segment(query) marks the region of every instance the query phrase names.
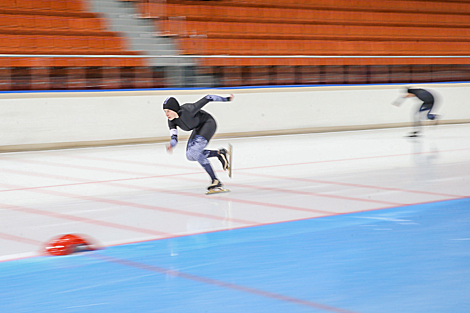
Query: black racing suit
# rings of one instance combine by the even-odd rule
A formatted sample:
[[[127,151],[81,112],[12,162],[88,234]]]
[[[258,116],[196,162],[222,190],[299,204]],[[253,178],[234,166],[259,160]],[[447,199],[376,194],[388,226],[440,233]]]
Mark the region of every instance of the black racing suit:
[[[205,97],[194,103],[187,103],[180,106],[180,110],[177,112],[179,116],[178,118],[168,121],[169,129],[176,129],[178,125],[183,131],[193,131],[189,140],[194,139],[197,134],[205,138],[208,143],[212,137],[215,133],[217,126],[214,118],[210,114],[203,110],[200,109],[210,101]]]
[[[423,102],[418,111],[414,115],[414,127],[415,129],[414,134],[416,134],[420,131],[421,125],[421,119],[425,119],[420,115],[426,114],[427,119],[432,120],[436,119],[436,115],[431,113],[431,111],[434,105],[434,96],[428,91],[423,89],[415,88],[410,88],[407,92],[414,95]]]
[[[423,102],[422,107],[421,105],[420,111],[431,110],[434,104],[434,98],[432,94],[428,91],[423,89],[415,88],[410,88],[412,89],[408,89],[408,93],[415,95],[415,96]]]
[[[215,133],[217,126],[215,119],[208,113],[200,109],[210,101],[230,101],[230,98],[226,98],[212,95],[208,95],[194,103],[187,103],[180,106],[180,110],[177,112],[179,117],[168,121],[170,132],[172,139],[170,143],[173,148],[177,143],[177,126],[186,131],[193,131],[188,141],[186,152],[187,159],[191,161],[198,161],[210,176],[213,182],[217,179],[209,161],[208,158],[218,156],[218,150],[204,150],[208,143]]]

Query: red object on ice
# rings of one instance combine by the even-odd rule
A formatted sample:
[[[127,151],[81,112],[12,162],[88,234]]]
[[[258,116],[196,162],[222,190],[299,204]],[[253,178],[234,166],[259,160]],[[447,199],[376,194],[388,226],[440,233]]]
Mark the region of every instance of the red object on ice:
[[[78,235],[68,234],[54,239],[47,243],[45,249],[48,254],[53,255],[68,255],[76,252],[96,250],[91,243],[82,237]]]

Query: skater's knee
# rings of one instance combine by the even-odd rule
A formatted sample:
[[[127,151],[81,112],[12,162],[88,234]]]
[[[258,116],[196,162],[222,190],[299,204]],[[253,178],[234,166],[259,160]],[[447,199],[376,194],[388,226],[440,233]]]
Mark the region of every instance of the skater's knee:
[[[186,153],[186,158],[190,161],[197,161],[199,158],[198,153],[195,153],[197,152],[191,150],[187,150]]]
[[[201,164],[205,164],[209,163],[209,161],[206,156],[202,153],[198,151],[194,151],[188,150],[186,154],[187,159],[190,161],[196,161],[200,163]]]
[[[194,139],[190,140],[186,152],[186,156],[188,160],[193,161],[199,161],[199,159],[204,158],[204,149],[207,144],[207,140],[203,137],[199,135],[196,135]]]
[[[196,160],[203,166],[210,164],[209,160],[203,155],[201,155],[201,157]]]

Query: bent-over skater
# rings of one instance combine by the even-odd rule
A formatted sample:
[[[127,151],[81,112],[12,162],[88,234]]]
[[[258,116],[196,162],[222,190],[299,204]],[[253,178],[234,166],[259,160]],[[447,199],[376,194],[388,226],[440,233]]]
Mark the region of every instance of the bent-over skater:
[[[212,157],[217,157],[222,164],[224,171],[230,166],[227,157],[227,149],[211,150],[206,150],[205,148],[216,131],[217,125],[215,119],[208,113],[200,108],[212,101],[220,101],[224,102],[233,100],[233,94],[228,97],[223,97],[215,95],[208,95],[194,103],[187,103],[180,106],[178,102],[174,97],[170,97],[165,100],[163,104],[163,109],[168,119],[168,123],[171,139],[169,144],[167,144],[167,151],[171,152],[178,142],[178,135],[177,126],[186,131],[193,131],[188,141],[186,149],[186,156],[188,160],[200,162],[199,163],[209,175],[211,179],[211,184],[206,188],[209,190],[222,187],[222,183],[216,176],[208,159]]]
[[[421,120],[427,119],[430,120],[435,120],[438,115],[431,113],[433,107],[435,102],[434,96],[427,90],[419,88],[407,88],[406,93],[404,97],[405,98],[415,97],[422,101],[423,101],[421,105],[414,115],[414,131],[408,137],[417,137],[421,130]]]

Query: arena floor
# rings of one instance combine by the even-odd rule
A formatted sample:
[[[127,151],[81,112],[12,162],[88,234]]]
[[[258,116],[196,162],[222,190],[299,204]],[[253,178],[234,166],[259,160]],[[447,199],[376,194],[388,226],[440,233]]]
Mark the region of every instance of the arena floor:
[[[231,193],[204,195],[209,179],[199,164],[185,160],[183,141],[170,156],[162,144],[154,144],[0,154],[0,247],[0,312],[354,312],[358,313],[407,312],[470,312],[470,124],[427,126],[422,137],[407,138],[408,128],[212,140],[210,148],[216,149],[231,143],[234,147],[233,178],[229,179],[216,159],[210,159],[219,177]],[[43,246],[54,237],[69,233],[85,235],[102,249],[65,256],[44,256]]]

